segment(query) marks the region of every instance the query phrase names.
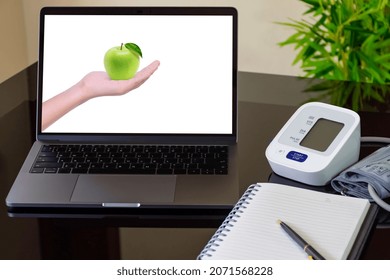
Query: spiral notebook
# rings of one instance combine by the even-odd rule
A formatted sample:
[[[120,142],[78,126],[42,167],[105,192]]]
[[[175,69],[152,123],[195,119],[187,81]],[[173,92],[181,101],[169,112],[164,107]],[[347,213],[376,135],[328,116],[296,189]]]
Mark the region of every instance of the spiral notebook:
[[[259,183],[250,186],[197,258],[202,260],[215,259],[268,259],[273,260],[308,259],[308,255],[283,231],[277,221],[279,219],[285,222],[327,259],[355,259],[359,257],[371,229],[374,223],[378,208],[370,204],[369,200],[343,196],[272,183]]]

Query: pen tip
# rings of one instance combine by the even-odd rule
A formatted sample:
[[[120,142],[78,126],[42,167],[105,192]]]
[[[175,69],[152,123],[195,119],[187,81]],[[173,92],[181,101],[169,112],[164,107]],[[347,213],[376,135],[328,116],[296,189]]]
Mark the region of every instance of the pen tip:
[[[282,221],[279,219],[277,221],[278,224],[281,224]]]

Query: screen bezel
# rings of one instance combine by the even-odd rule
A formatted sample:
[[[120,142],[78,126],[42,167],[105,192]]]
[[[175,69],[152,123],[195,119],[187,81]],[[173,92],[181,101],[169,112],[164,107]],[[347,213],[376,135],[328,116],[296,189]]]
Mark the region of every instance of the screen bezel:
[[[37,140],[41,141],[58,142],[88,142],[92,141],[98,143],[182,143],[186,144],[193,143],[220,143],[220,144],[237,142],[237,9],[230,7],[45,7],[41,10],[40,17],[40,34],[39,43],[38,78],[37,115]],[[44,24],[46,15],[143,15],[225,15],[232,16],[232,28],[233,32],[232,37],[232,107],[232,133],[226,134],[145,134],[135,133],[129,134],[113,133],[54,133],[42,132],[41,128],[42,112],[42,93],[44,46]]]

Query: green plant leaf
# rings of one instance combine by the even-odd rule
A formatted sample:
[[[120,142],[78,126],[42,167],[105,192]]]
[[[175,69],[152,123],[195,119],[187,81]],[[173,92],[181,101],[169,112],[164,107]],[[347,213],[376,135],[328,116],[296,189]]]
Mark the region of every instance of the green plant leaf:
[[[142,52],[139,46],[134,43],[127,43],[126,42],[125,47],[128,49],[135,52],[141,57],[142,57]]]
[[[324,45],[320,44],[320,40],[316,40],[315,42],[309,42],[310,47],[322,54],[322,57],[328,58],[329,56],[329,54]],[[304,58],[306,58],[309,56],[304,56]]]
[[[375,62],[379,63],[390,62],[390,54],[383,54],[385,55],[381,55],[375,58]]]
[[[390,62],[382,62],[381,65],[384,69],[390,72]]]
[[[380,41],[374,44],[374,48],[377,49],[383,49],[390,48],[390,39],[385,39],[387,40]]]
[[[358,32],[359,33],[374,34],[375,33],[371,31],[358,26],[350,25],[345,25],[344,28],[345,30],[354,31]]]
[[[286,40],[282,42],[279,43],[279,46],[284,46],[290,44],[300,44],[300,42],[302,38],[301,38],[303,34],[300,32],[298,32],[292,35]]]
[[[352,81],[360,82],[359,68],[357,55],[356,54],[355,52],[351,52],[349,55],[348,63],[349,71],[349,76]]]
[[[319,3],[319,1],[317,0],[300,0],[303,2],[311,6],[316,7],[316,8],[320,6]]]
[[[304,77],[343,81],[329,89],[318,86],[309,87],[308,91],[312,90],[320,98],[325,98],[335,104],[341,106],[347,105],[357,111],[367,102],[389,102],[390,96],[390,0],[298,0],[307,6],[303,13],[305,19],[297,20],[291,19],[286,23],[278,23],[294,29],[295,33],[279,44],[281,46],[292,45],[297,53],[292,65],[299,64],[304,73]],[[375,86],[369,87],[367,83]]]
[[[360,50],[357,54],[367,65],[366,71],[378,82],[380,83],[384,83],[383,77],[382,77],[380,73],[382,72],[380,68],[378,68],[374,61],[369,57],[366,55],[361,51]]]

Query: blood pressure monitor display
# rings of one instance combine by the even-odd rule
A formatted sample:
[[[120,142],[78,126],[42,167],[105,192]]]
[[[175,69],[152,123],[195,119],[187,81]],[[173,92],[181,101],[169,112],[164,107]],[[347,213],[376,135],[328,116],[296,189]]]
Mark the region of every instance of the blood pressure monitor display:
[[[322,118],[317,120],[317,121],[311,129],[306,135],[300,143],[301,146],[309,148],[323,152],[327,149],[339,133],[344,126],[344,124]]]
[[[301,182],[312,185],[324,185],[340,172],[358,160],[360,148],[360,116],[351,110],[323,103],[313,102],[301,106],[291,117],[268,146],[266,152],[266,156],[274,172],[282,176]]]

